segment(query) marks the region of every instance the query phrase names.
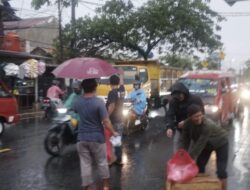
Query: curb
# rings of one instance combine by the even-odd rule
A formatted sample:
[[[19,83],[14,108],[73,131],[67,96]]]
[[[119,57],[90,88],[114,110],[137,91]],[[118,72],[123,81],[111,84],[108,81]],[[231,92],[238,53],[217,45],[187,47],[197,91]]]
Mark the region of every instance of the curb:
[[[35,111],[37,112],[33,112],[21,113],[19,114],[20,118],[20,120],[30,119],[33,118],[42,117],[44,115],[44,111]]]

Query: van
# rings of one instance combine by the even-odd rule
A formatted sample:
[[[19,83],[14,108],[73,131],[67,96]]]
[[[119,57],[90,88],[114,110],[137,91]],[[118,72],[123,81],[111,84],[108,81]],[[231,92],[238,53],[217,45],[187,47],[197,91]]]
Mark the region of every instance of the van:
[[[3,80],[0,79],[0,137],[4,132],[6,122],[8,124],[18,123],[16,122],[18,122],[20,118],[18,112],[18,107],[16,98],[11,94],[9,90],[5,84]]]
[[[215,120],[220,122],[224,125],[229,124],[233,120],[235,113],[238,109],[239,104],[238,89],[236,81],[236,77],[233,73],[220,71],[213,71],[193,71],[187,72],[180,77],[179,82],[181,82],[189,89],[190,93],[200,96],[203,101],[205,108],[205,112],[207,116]]]

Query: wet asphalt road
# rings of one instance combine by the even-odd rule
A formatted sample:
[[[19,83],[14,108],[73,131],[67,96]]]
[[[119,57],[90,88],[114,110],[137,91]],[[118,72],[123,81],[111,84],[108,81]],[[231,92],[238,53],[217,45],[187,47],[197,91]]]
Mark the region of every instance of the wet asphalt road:
[[[4,135],[0,139],[0,149],[9,148],[12,150],[6,152],[0,153],[0,190],[68,190],[81,190],[80,186],[81,182],[80,177],[79,161],[75,146],[68,147],[61,158],[53,158],[46,153],[43,147],[43,141],[51,122],[40,119],[23,120],[18,126],[12,126],[7,128]],[[165,171],[166,161],[171,157],[173,144],[171,140],[165,137],[164,118],[158,117],[150,121],[150,128],[145,132],[138,132],[131,134],[124,139],[123,155],[124,167],[113,166],[111,169],[111,182],[113,190],[163,190],[165,187]],[[249,147],[250,143],[250,136],[249,115],[247,107],[244,112],[246,116],[243,123],[235,122],[233,126],[229,128],[230,132],[230,141],[229,172],[229,176],[228,180],[229,190],[248,190],[250,185],[250,151]],[[215,159],[212,155],[208,168],[209,173],[214,174]]]

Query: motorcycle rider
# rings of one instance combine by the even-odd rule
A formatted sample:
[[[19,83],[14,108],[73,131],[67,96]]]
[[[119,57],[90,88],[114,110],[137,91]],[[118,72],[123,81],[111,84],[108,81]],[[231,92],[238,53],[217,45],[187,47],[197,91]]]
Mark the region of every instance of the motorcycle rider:
[[[82,91],[80,82],[79,81],[75,81],[72,85],[73,92],[71,93],[67,99],[64,104],[64,107],[68,108],[66,109],[71,109],[74,104],[74,103],[78,97],[80,97],[81,94],[82,96]]]
[[[189,91],[183,83],[179,82],[176,82],[171,88],[171,96],[172,98],[169,103],[169,107],[167,112],[166,114],[167,126],[166,124],[167,129],[166,134],[169,138],[173,138],[174,131],[176,134],[174,140],[174,152],[177,148],[178,141],[180,134],[180,133],[184,124],[184,120],[188,118],[187,112],[187,108],[192,104],[195,104],[200,106],[202,110],[202,113],[205,113],[203,103],[200,97],[189,93]]]
[[[52,86],[47,90],[47,94],[46,97],[50,99],[50,108],[47,108],[45,111],[45,113],[44,118],[47,119],[49,115],[49,110],[52,111],[53,115],[55,112],[57,107],[61,106],[61,107],[63,106],[62,102],[60,98],[60,96],[64,95],[64,91],[59,87],[59,81],[57,80],[53,80],[52,82]]]
[[[59,82],[58,80],[54,80],[52,81],[52,85],[47,91],[47,97],[53,99],[60,99],[60,96],[64,95],[64,91],[59,87]]]
[[[73,92],[71,93],[67,99],[64,104],[64,107],[68,109],[66,110],[71,110],[73,107],[74,103],[82,94],[82,90],[80,81],[75,81],[72,85]],[[74,112],[70,112],[70,114],[72,118],[77,120],[78,122],[79,120],[80,119],[78,114]]]
[[[144,91],[141,87],[141,81],[137,79],[136,79],[133,84],[134,90],[130,93],[128,95],[127,100],[128,98],[131,102],[132,100],[132,105],[133,105],[132,109],[130,113],[130,121],[134,121],[130,123],[133,124],[136,119],[137,118],[143,114],[147,105],[147,101],[146,96]]]

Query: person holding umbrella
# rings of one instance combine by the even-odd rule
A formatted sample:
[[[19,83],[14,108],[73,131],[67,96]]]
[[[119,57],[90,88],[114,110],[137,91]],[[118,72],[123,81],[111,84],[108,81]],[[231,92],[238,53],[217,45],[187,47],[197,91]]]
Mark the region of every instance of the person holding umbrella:
[[[76,101],[74,105],[73,110],[79,114],[80,118],[78,129],[78,139],[77,148],[80,160],[81,169],[82,185],[84,188],[84,190],[89,190],[94,182],[92,174],[92,161],[94,160],[97,165],[98,174],[99,174],[103,181],[103,189],[108,190],[109,188],[109,179],[110,177],[108,163],[106,157],[106,149],[104,133],[104,128],[102,127],[107,127],[111,131],[114,136],[120,135],[114,130],[110,121],[108,113],[103,100],[99,99],[95,94],[97,83],[96,79],[87,79],[82,81],[82,87],[84,91],[84,95]]]
[[[114,137],[120,135],[113,129],[104,101],[98,98],[95,93],[96,92],[97,84],[96,78],[112,75],[118,73],[118,70],[112,67],[112,65],[105,61],[97,58],[87,57],[79,57],[77,58],[70,59],[59,65],[52,73],[57,77],[63,78],[84,79],[81,84],[85,94],[82,97],[78,98],[73,107],[73,111],[79,114],[80,120],[78,127],[78,139],[77,148],[80,160],[82,183],[84,190],[90,190],[92,185],[94,182],[92,174],[92,160],[94,160],[97,166],[98,173],[102,179],[103,190],[109,190],[109,178],[110,176],[106,153],[106,147],[104,133],[104,127],[107,127],[111,132]]]

